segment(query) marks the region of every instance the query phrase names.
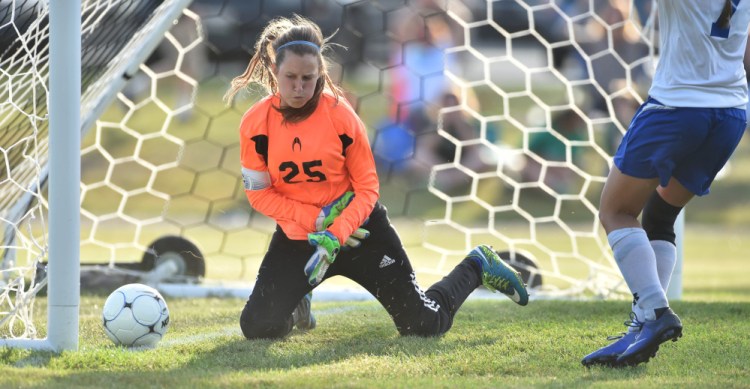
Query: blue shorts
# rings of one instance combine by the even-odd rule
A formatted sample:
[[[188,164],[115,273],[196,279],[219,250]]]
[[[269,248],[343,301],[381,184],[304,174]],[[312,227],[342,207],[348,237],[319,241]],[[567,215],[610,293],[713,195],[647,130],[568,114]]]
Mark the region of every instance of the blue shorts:
[[[621,172],[632,177],[648,179],[658,177],[661,186],[666,186],[672,176],[692,193],[701,196],[707,194],[710,186],[716,175],[726,163],[738,144],[745,130],[746,124],[746,110],[736,108],[681,108],[665,106],[658,101],[649,97],[637,111],[614,157],[614,163]]]

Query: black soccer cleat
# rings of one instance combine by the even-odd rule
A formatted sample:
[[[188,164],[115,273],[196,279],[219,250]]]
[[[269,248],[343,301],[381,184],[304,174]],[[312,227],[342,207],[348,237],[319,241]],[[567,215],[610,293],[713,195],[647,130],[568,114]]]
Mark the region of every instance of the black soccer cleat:
[[[293,312],[293,316],[294,324],[297,328],[297,329],[305,331],[314,329],[316,326],[316,320],[314,316],[311,311],[311,307],[312,291],[304,296],[298,305]]]

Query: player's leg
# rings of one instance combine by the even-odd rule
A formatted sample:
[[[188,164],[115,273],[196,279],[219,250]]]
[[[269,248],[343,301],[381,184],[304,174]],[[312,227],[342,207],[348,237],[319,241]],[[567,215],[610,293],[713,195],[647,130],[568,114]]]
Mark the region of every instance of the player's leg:
[[[452,316],[441,303],[426,295],[417,284],[414,271],[397,233],[390,223],[385,207],[377,203],[365,226],[370,232],[370,236],[362,242],[361,247],[342,250],[327,272],[326,277],[340,275],[355,281],[371,293],[381,304],[391,316],[399,333],[429,336],[445,332],[452,325]],[[474,286],[478,285],[478,278]]]
[[[449,297],[441,293],[433,292],[424,292],[417,283],[414,271],[397,233],[389,221],[385,207],[377,203],[366,226],[370,233],[368,239],[363,240],[361,246],[355,249],[343,250],[329,270],[326,276],[342,275],[360,284],[376,298],[391,316],[400,334],[405,335],[434,336],[444,333],[451,327],[455,310],[482,281],[472,263],[466,261],[455,276],[464,287]]]
[[[279,338],[288,334],[296,323],[302,329],[301,320],[311,321],[309,318],[303,317],[305,312],[297,312],[296,318],[293,311],[299,311],[298,305],[312,289],[308,283],[307,278],[302,270],[313,249],[306,241],[289,240],[281,231],[277,230],[273,235],[269,248],[260,266],[257,279],[252,292],[241,314],[240,323],[243,333],[248,339],[261,338]],[[300,271],[291,271],[296,268]]]
[[[521,305],[526,305],[528,301],[528,294],[519,272],[503,261],[493,249],[486,245],[480,245],[473,249],[450,273],[434,284],[425,292],[426,296],[439,303],[449,315],[451,321],[467,298],[480,284],[484,284],[489,290],[502,292],[517,303]],[[448,327],[440,333],[447,331]]]
[[[694,194],[681,185],[676,179],[672,178],[666,187],[659,186],[652,194],[646,204],[641,217],[641,222],[646,232],[656,257],[658,274],[662,288],[666,293],[676,261],[676,237],[674,229],[675,221],[685,205],[693,198]]]
[[[632,177],[624,174],[615,166],[613,166],[605,184],[600,205],[600,220],[608,235],[608,240],[619,268],[634,297],[633,308],[630,319],[626,321],[627,331],[620,336],[609,338],[615,341],[585,356],[581,363],[586,366],[597,364],[610,365],[615,363],[617,359],[636,339],[640,333],[644,319],[643,302],[656,308],[650,308],[653,316],[653,309],[669,306],[659,280],[655,255],[645,232],[641,227],[637,217],[658,184],[658,179],[644,179]]]
[[[641,323],[654,319],[668,309],[668,301],[659,279],[655,254],[647,235],[638,219],[649,198],[659,184],[667,185],[676,164],[676,158],[698,147],[701,137],[690,137],[697,132],[706,130],[706,118],[689,111],[687,116],[674,107],[667,107],[653,99],[648,99],[639,109],[619,147],[614,159],[615,163],[610,172],[601,195],[599,219],[606,232],[616,262],[634,298],[633,304],[636,314],[632,319],[626,335],[615,342],[584,357],[582,364],[587,365],[600,363],[609,365],[634,342],[642,329]]]
[[[672,177],[667,187],[659,186],[651,195],[646,203],[641,216],[641,223],[646,233],[655,255],[658,276],[662,289],[666,295],[676,260],[676,250],[674,225],[677,217],[684,206],[694,196]],[[632,311],[636,318],[644,319],[644,312],[633,300]],[[663,193],[671,193],[669,203],[664,198]],[[636,327],[630,327],[631,333]]]
[[[391,316],[400,334],[404,335],[435,336],[443,334],[451,328],[456,312],[471,292],[482,283],[481,268],[476,258],[469,254],[450,274],[426,291],[422,290],[417,282],[414,271],[398,235],[388,219],[384,208],[378,205],[369,220],[367,227],[372,234],[359,248],[342,252],[329,271],[334,275],[343,275],[357,282],[375,296]],[[489,250],[488,257],[498,257],[494,251]]]
[[[436,315],[439,319],[435,327],[425,329],[416,324],[425,321],[425,316],[433,315],[431,309],[423,310],[422,315],[409,315],[410,305],[402,305],[398,314],[406,324],[398,325],[401,333],[405,335],[413,335],[431,336],[440,335],[446,332],[451,328],[453,320],[459,309],[468,297],[480,284],[484,284],[489,290],[502,292],[519,305],[526,305],[529,297],[520,273],[504,262],[490,246],[480,245],[475,248],[447,275],[424,292],[426,301],[435,302],[437,307]],[[414,273],[410,272],[411,283],[415,290],[421,293],[414,277]],[[412,330],[401,330],[401,328],[407,328]]]
[[[469,294],[482,283],[473,260],[464,260],[446,277],[452,280],[449,286],[445,280],[441,281],[443,287],[431,288],[425,291],[418,284],[415,273],[403,248],[394,248],[390,250],[374,250],[358,257],[357,261],[361,267],[355,268],[351,267],[343,274],[365,288],[377,299],[390,315],[400,335],[438,336],[448,331],[452,326],[454,316]]]
[[[691,199],[693,194],[704,195],[708,193],[710,186],[720,169],[724,166],[735,149],[745,131],[746,114],[744,110],[735,108],[713,109],[694,109],[686,110],[684,128],[691,129],[691,125],[707,117],[708,125],[704,125],[705,131],[700,131],[700,135],[689,131],[682,135],[687,138],[697,138],[702,140],[698,146],[689,150],[683,148],[680,153],[675,154],[674,160],[679,161],[673,172],[674,178],[659,192],[665,201],[673,205],[684,205]],[[656,319],[645,321],[641,332],[634,343],[616,359],[618,364],[634,365],[646,361],[654,355],[660,344],[670,339],[675,340],[682,334],[682,325],[676,314],[667,308],[662,314],[657,313]]]
[[[666,297],[659,280],[655,256],[646,233],[637,218],[650,196],[658,184],[658,178],[645,179],[629,176],[621,172],[617,167],[613,166],[608,177],[603,190],[600,205],[600,220],[608,235],[608,240],[619,268],[634,297],[635,301],[644,312],[644,316],[640,320],[653,319],[653,310],[669,306]]]
[[[685,205],[694,195],[673,178],[666,187],[658,187],[647,200],[642,213],[641,223],[650,243],[656,262],[657,274],[661,288],[666,295],[669,283],[676,259],[676,252],[674,226],[675,220]],[[631,319],[625,322],[629,329],[614,342],[602,348],[587,356],[583,361],[584,365],[599,364],[617,364],[617,360],[639,337],[645,321],[645,312],[634,298],[632,305]],[[648,351],[640,359],[646,360],[652,356],[656,350]],[[667,193],[672,204],[668,203],[663,197],[662,192]],[[680,323],[678,317],[676,321],[670,320],[674,324]],[[677,331],[676,327],[671,331]]]
[[[489,290],[498,291],[505,294],[519,305],[527,305],[529,296],[520,274],[503,260],[499,256],[492,248],[486,245],[480,245],[475,248],[446,276],[431,286],[424,294],[428,297],[442,305],[449,316],[451,323],[458,310],[471,293],[479,286],[478,282],[484,284]],[[440,333],[447,331],[448,327]]]

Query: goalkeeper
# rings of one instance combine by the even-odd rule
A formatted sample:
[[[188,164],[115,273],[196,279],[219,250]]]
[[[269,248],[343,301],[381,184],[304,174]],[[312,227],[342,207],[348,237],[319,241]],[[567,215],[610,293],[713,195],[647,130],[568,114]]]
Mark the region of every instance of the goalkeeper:
[[[324,54],[328,47],[319,27],[305,18],[295,17],[270,20],[255,45],[255,52],[244,73],[233,79],[224,99],[229,103],[237,93],[255,82],[266,88],[268,95],[253,105],[243,116],[240,126],[241,163],[245,191],[252,208],[276,221],[277,226],[260,267],[255,285],[240,317],[241,330],[247,338],[278,338],[287,335],[295,325],[303,329],[314,328],[315,322],[309,311],[311,291],[321,282],[335,275],[345,276],[368,290],[390,314],[400,335],[438,336],[449,330],[457,310],[473,290],[483,283],[492,290],[500,290],[522,306],[528,303],[528,294],[519,274],[509,266],[488,246],[479,245],[447,276],[426,291],[420,289],[399,237],[389,221],[385,207],[378,203],[379,182],[365,127],[327,72],[327,60]]]

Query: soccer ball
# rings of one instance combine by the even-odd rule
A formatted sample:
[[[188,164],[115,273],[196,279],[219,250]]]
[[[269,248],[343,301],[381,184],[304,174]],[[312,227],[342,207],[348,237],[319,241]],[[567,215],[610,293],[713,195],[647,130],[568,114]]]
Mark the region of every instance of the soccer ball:
[[[146,285],[134,283],[119,287],[109,295],[104,304],[102,316],[102,322],[105,333],[115,344],[130,347],[153,347],[162,339],[168,328],[170,315],[165,300],[157,290]]]

